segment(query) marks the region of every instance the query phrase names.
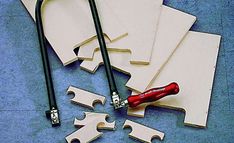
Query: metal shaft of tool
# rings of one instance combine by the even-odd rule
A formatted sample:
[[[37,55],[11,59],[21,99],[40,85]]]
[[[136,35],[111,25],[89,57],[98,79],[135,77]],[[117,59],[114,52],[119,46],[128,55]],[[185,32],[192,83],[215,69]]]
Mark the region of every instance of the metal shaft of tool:
[[[48,95],[50,110],[45,112],[47,113],[46,114],[49,119],[51,119],[52,126],[56,126],[60,125],[59,115],[57,106],[56,101],[52,79],[50,66],[47,49],[46,46],[46,39],[44,35],[43,24],[42,25],[41,9],[43,2],[43,0],[37,0],[35,11],[36,23],[38,34],[39,41],[40,45],[41,54],[43,65],[45,76],[46,83]]]
[[[107,50],[105,41],[101,25],[97,9],[95,2],[95,0],[89,0],[90,7],[93,19],[95,26],[96,31],[99,44],[103,60],[105,69],[109,84],[110,92],[111,92],[113,104],[116,104],[113,102],[119,102],[119,94],[117,89],[116,86],[115,80],[113,74],[112,68],[110,63],[109,56]],[[113,99],[113,98],[117,97],[115,98],[117,99]]]

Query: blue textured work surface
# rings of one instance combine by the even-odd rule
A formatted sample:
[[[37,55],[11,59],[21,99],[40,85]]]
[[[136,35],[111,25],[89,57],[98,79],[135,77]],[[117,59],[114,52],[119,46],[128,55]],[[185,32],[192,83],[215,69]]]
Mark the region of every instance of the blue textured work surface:
[[[110,121],[116,120],[117,124],[117,130],[113,132],[109,131],[103,131],[105,134],[94,142],[104,142],[108,143],[113,142],[119,143],[128,142],[137,142],[127,137],[130,130],[122,130],[123,123],[127,118],[152,127],[165,132],[166,137],[163,142],[168,143],[188,143],[192,142],[205,143],[234,143],[234,78],[233,74],[234,56],[234,0],[165,0],[165,4],[196,16],[198,20],[191,30],[220,34],[222,37],[222,41],[218,61],[208,121],[208,129],[199,129],[183,126],[184,113],[177,111],[151,107],[147,109],[147,113],[145,118],[126,117],[126,110],[121,113],[113,112],[112,107],[108,103],[110,102],[108,86],[103,67],[99,69],[97,73],[93,75],[79,69],[79,61],[64,68],[53,51],[49,49],[49,57],[52,65],[55,88],[59,109],[61,110],[62,126],[58,128],[51,128],[49,121],[45,118],[44,111],[48,109],[48,104],[40,54],[35,25],[19,0],[0,0],[0,51],[1,55],[0,74],[0,143],[27,143],[36,142],[49,143],[65,143],[64,137],[77,129],[73,125],[74,117],[83,118],[83,111],[92,111],[69,103],[71,96],[66,96],[66,90],[69,85],[74,85],[81,88],[107,96],[107,102],[106,106],[96,105],[95,112],[106,112],[110,114]],[[121,93],[125,95],[130,94],[124,86],[129,77],[120,73],[115,72],[117,83]],[[161,142],[158,140],[153,140],[153,142]]]

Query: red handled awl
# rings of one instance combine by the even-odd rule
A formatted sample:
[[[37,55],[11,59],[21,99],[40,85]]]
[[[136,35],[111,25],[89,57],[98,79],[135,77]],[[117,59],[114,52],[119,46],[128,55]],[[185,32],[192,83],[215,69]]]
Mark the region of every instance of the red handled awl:
[[[122,101],[122,106],[128,106],[133,108],[141,104],[149,102],[153,102],[158,100],[166,96],[171,95],[177,94],[179,91],[179,85],[176,83],[174,82],[166,86],[158,88],[155,88],[148,90],[145,92],[138,95],[129,96],[126,100]]]

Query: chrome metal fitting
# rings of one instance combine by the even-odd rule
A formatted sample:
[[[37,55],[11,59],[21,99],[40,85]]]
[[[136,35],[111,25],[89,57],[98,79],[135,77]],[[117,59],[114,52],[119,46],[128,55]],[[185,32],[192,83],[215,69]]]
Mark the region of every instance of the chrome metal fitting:
[[[112,104],[116,110],[117,109],[124,107],[121,105],[121,100],[119,96],[116,92],[113,92],[112,95]]]
[[[46,111],[46,114],[47,118],[51,120],[52,127],[60,126],[59,111],[57,109],[53,108],[51,109],[53,110]]]

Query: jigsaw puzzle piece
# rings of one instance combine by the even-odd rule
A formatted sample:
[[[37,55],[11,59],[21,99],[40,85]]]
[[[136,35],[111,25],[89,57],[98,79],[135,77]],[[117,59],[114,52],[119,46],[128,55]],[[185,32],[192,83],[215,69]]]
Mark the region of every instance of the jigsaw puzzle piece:
[[[132,115],[140,117],[143,117],[145,113],[145,108],[150,105],[163,107],[171,109],[177,109],[185,111],[185,115],[184,124],[197,127],[206,127],[208,114],[213,82],[216,64],[220,41],[221,36],[217,35],[195,32],[189,32],[169,61],[162,70],[156,79],[149,88],[156,87],[160,87],[160,86],[173,81],[177,82],[180,86],[180,93],[176,96],[169,96],[162,99],[158,101],[147,104],[144,104],[133,109],[128,109],[128,115]]]
[[[195,21],[196,18],[193,16],[177,10],[170,8],[166,6],[163,6],[160,18],[158,30],[154,47],[152,55],[152,59],[150,65],[137,65],[129,63],[130,59],[130,53],[119,53],[109,52],[111,63],[113,67],[120,71],[131,75],[131,79],[127,82],[126,86],[132,90],[140,92],[144,92],[150,84],[156,77],[162,67],[167,63],[181,41],[187,33]],[[89,71],[94,72],[102,62],[102,57],[99,50],[94,55],[93,61],[82,61],[81,68]]]
[[[114,130],[115,128],[115,121],[111,123],[109,123],[105,120],[110,116],[107,114],[101,113],[85,112],[85,118],[82,120],[75,119],[74,124],[76,126],[84,126],[92,124],[93,126],[96,125],[97,125],[98,129],[103,129]]]
[[[89,125],[86,125],[88,126],[83,127],[80,129],[74,132],[66,137],[66,141],[69,143],[73,143],[75,141],[79,141],[81,143],[88,143],[96,139],[102,135],[104,134],[102,133],[97,131],[97,127]]]
[[[139,140],[143,142],[151,143],[151,140],[154,138],[160,138],[158,139],[163,140],[164,136],[164,133],[161,132],[156,130],[134,122],[129,120],[126,120],[123,126],[123,128],[127,128],[128,127],[132,128],[132,132],[128,135],[131,137]]]
[[[89,108],[94,109],[94,108],[93,104],[98,103],[100,103],[104,105],[105,104],[105,100],[106,100],[104,96],[98,95],[81,89],[71,86],[70,86],[67,91],[67,94],[73,94],[75,95],[73,99],[71,99],[72,102]]]
[[[97,129],[115,130],[115,121],[111,123],[107,123],[106,119],[109,115],[108,114],[100,113],[85,112],[85,117],[83,120],[79,120],[75,119],[74,124],[76,126],[82,127],[81,128],[70,135],[66,137],[67,142],[70,143],[75,140],[81,141],[79,142],[82,143],[87,143],[92,141],[96,139],[102,135],[103,133],[97,131]]]
[[[74,49],[90,41],[95,38],[96,34],[90,9],[89,4],[87,0],[47,0],[49,1],[44,1],[42,13],[44,32],[47,39],[50,43],[57,55],[64,65],[67,65],[77,60],[77,56],[74,52]],[[97,6],[99,13],[100,19],[102,19],[102,24],[103,30],[106,35],[110,41],[119,39],[127,35],[127,32],[122,23],[113,16],[112,10],[108,7],[104,1],[97,2]],[[35,10],[36,0],[21,0],[22,2],[35,21]]]
[[[137,64],[149,64],[153,47],[159,19],[161,11],[162,4],[162,0],[123,0],[104,0],[107,4],[113,11],[116,17],[120,19],[126,27],[128,32],[128,36],[119,40],[111,42],[107,42],[107,47],[115,51],[127,51],[131,52],[131,57],[130,62]],[[94,51],[98,49],[99,44],[97,39],[96,39],[86,45],[81,46],[78,55],[78,59],[89,59],[89,60],[93,58]],[[134,6],[131,4],[134,3]]]

